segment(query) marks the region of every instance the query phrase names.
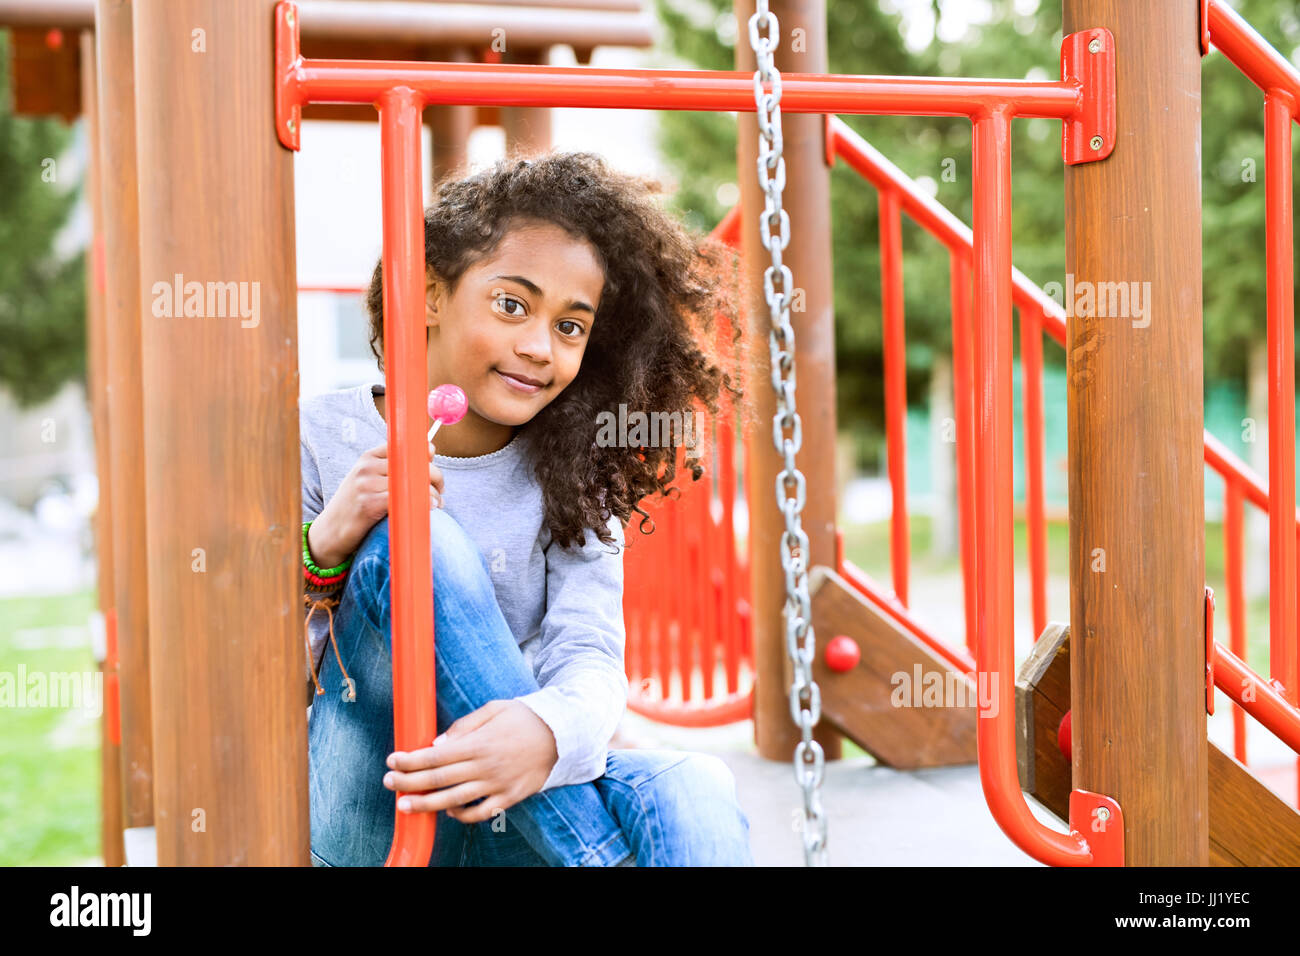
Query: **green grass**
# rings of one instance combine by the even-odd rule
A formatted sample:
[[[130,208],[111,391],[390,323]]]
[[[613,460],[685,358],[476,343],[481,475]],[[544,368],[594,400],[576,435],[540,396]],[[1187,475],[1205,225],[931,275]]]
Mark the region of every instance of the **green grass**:
[[[67,865],[100,856],[100,770],[99,721],[77,710],[51,707],[0,706],[0,865]],[[15,646],[15,635],[24,630],[51,627],[83,627],[95,603],[94,591],[71,595],[0,600],[0,672],[7,672],[10,685],[18,678],[20,663],[28,676],[38,672],[93,672],[98,670],[87,637],[84,647],[49,646],[29,649]]]

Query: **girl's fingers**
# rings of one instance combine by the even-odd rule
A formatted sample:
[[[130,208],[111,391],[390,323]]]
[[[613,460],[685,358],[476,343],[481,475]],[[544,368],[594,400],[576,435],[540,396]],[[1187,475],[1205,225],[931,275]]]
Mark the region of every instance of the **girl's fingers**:
[[[474,781],[478,774],[477,765],[470,761],[460,761],[453,764],[422,770],[404,772],[395,770],[385,772],[382,782],[386,788],[401,793],[417,793],[427,791],[434,791]]]
[[[499,811],[507,809],[510,803],[503,794],[492,793],[486,796],[481,803],[469,808],[455,807],[446,809],[447,815],[461,823],[468,824],[487,821],[493,819]]]
[[[415,794],[405,794],[399,797],[397,803],[399,812],[435,812],[461,806],[489,793],[489,786],[482,781],[474,780],[457,786],[431,793]]]

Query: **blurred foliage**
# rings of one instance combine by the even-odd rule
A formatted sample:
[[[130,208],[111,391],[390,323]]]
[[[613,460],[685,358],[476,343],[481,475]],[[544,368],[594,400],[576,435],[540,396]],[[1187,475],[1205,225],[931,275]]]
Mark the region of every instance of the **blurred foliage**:
[[[1264,186],[1262,94],[1217,52],[1205,60],[1202,85],[1206,383],[1244,383],[1248,343],[1264,337]],[[944,23],[944,8],[964,9],[961,0],[932,0],[927,11],[939,35],[921,50],[910,50],[902,38],[907,25],[890,0],[831,0],[827,5],[828,72],[1057,79],[1062,31],[1060,3],[1053,0],[989,0],[990,20],[967,24],[958,37],[953,18]],[[839,424],[864,437],[868,448],[883,442],[883,404],[879,230],[875,190],[842,163],[836,163],[831,184]],[[1042,119],[1019,119],[1012,124],[1014,257],[1017,266],[1036,283],[1064,282],[1064,166],[1060,152],[1060,123]],[[841,115],[846,122],[966,223],[971,222],[970,123],[964,118]],[[695,228],[711,229],[737,194],[735,115],[667,111],[660,115],[660,145],[680,183],[675,207]],[[923,402],[935,353],[951,350],[949,263],[945,249],[904,217],[903,234],[909,402]],[[675,54],[691,66],[735,70],[736,23],[732,5],[724,0],[655,0]],[[1275,0],[1235,0],[1234,4],[1268,41],[1294,61],[1300,41],[1300,23],[1293,5]],[[1050,342],[1043,347],[1046,362],[1064,365],[1063,351]],[[1241,181],[1245,160],[1255,163],[1256,182]],[[781,47],[788,47],[795,24],[781,23]]]
[[[73,138],[73,130],[60,119],[38,119],[13,116],[10,83],[10,33],[0,30],[0,384],[8,386],[20,406],[31,406],[52,397],[68,380],[85,381],[86,271],[84,251],[60,261],[54,251],[54,241],[78,202],[82,184],[63,182],[64,164],[56,163]]]

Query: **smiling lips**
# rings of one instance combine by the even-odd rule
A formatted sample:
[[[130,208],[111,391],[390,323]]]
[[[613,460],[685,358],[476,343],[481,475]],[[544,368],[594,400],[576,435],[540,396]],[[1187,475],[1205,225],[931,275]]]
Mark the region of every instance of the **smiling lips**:
[[[497,373],[507,385],[514,389],[527,394],[536,394],[545,384],[527,376],[504,372],[498,369]]]

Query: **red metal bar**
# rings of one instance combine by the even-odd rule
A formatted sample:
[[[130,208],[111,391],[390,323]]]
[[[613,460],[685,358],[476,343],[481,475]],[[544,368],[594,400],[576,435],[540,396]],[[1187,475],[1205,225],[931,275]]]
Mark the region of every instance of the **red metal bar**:
[[[1225,498],[1224,525],[1225,565],[1225,582],[1228,596],[1229,642],[1233,653],[1244,659],[1246,654],[1246,609],[1243,573],[1243,495],[1236,483],[1228,480]],[[1238,705],[1232,708],[1234,735],[1234,756],[1239,762],[1246,763],[1246,738],[1244,712]]]
[[[956,429],[956,444],[960,553],[962,572],[966,648],[972,656],[975,651],[975,563],[974,512],[971,504],[974,491],[973,425],[974,415],[974,396],[972,376],[973,356],[970,332],[970,287],[969,266],[965,256],[953,250],[950,254],[950,279],[952,306],[954,416]]]
[[[752,73],[740,71],[650,70],[464,63],[317,59],[302,61],[295,75],[301,103],[372,103],[394,85],[408,86],[422,97],[425,105],[477,105],[750,112],[756,110]],[[782,111],[797,113],[969,116],[988,109],[1013,109],[1018,116],[1064,119],[1074,114],[1083,101],[1080,82],[910,76],[871,76],[791,73],[782,75]]]
[[[1012,483],[1011,346],[1012,273],[1010,112],[994,111],[976,117],[973,124],[975,322],[974,327],[975,377],[977,404],[975,458],[977,660],[981,674],[987,673],[997,701],[996,713],[977,720],[977,744],[981,782],[991,812],[1007,836],[1025,852],[1050,865],[1090,865],[1096,861],[1086,838],[1076,830],[1064,835],[1041,824],[1031,813],[1020,789],[1017,766],[1014,695]]]
[[[427,362],[424,328],[424,246],[420,99],[414,91],[400,87],[385,92],[379,100],[382,161],[384,309],[389,470],[389,514],[394,736],[396,750],[408,751],[428,746],[437,734],[436,725],[431,534],[428,512],[427,441]],[[436,814],[397,812],[393,843],[386,866],[427,866],[434,843]]]
[[[827,129],[831,139],[830,150],[880,190],[890,190],[897,196],[903,209],[914,221],[948,248],[951,253],[969,257],[973,246],[972,230],[943,205],[918,187],[913,180],[837,117],[831,117]],[[1066,319],[1063,309],[1017,269],[1012,269],[1014,303],[1019,307],[1033,309],[1040,318],[1043,331],[1064,347],[1066,336]]]
[[[1221,0],[1211,0],[1209,7],[1210,39],[1214,47],[1220,51],[1263,91],[1279,90],[1288,94],[1296,101],[1300,101],[1300,71],[1276,50],[1262,37],[1233,9]]]
[[[1035,309],[1021,307],[1019,311],[1020,321],[1021,359],[1024,416],[1026,495],[1026,524],[1031,586],[1033,637],[1036,642],[1046,627],[1046,538],[1043,466],[1044,452],[1044,422],[1042,376],[1042,334]]]
[[[879,191],[879,226],[881,247],[884,386],[888,471],[891,493],[891,570],[895,594],[904,606],[908,605],[908,586],[910,561],[909,524],[906,496],[906,363],[904,334],[902,256],[900,206],[897,196],[889,189]]]
[[[1270,675],[1285,687],[1284,696],[1295,706],[1300,678],[1297,663],[1297,547],[1293,517],[1296,505],[1295,476],[1295,383],[1293,272],[1293,210],[1291,154],[1291,122],[1296,110],[1296,96],[1275,87],[1265,95],[1267,289],[1269,398],[1270,585]]]
[[[1295,751],[1300,752],[1300,718],[1275,684],[1262,678],[1253,671],[1238,657],[1220,644],[1216,649],[1215,668],[1215,685]]]

